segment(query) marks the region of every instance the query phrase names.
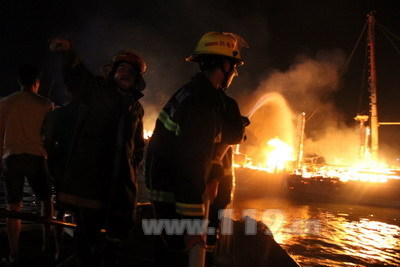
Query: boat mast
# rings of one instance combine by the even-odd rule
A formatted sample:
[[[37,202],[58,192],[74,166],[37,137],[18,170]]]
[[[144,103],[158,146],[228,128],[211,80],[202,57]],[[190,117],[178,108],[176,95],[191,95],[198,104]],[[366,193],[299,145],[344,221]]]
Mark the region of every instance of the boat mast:
[[[300,170],[302,169],[303,157],[304,144],[305,130],[305,122],[306,124],[305,117],[305,112],[302,112],[299,116],[299,120],[300,122],[298,126],[298,133],[299,141],[297,155],[297,169]]]
[[[372,160],[377,161],[378,159],[378,127],[379,123],[378,122],[377,99],[377,80],[375,58],[375,25],[374,12],[370,12],[368,15],[368,39],[369,57],[370,75],[369,79],[370,99],[370,117],[371,139],[371,154]]]

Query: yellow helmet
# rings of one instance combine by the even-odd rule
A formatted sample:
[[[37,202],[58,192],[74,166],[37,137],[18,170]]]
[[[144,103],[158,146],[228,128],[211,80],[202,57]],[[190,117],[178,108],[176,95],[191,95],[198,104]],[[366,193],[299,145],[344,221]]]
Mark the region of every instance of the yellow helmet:
[[[248,44],[243,38],[238,35],[233,33],[219,32],[208,32],[201,37],[192,55],[186,58],[186,61],[191,62],[198,62],[198,58],[205,55],[217,55],[224,56],[237,61],[239,65],[243,65],[244,61],[241,59],[240,50],[243,46],[244,47],[248,48]]]

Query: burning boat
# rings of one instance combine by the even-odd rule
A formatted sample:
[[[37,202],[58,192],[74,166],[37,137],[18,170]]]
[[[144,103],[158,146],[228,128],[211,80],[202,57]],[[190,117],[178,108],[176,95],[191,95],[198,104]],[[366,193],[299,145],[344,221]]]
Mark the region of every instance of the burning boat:
[[[338,202],[396,207],[400,207],[400,197],[397,193],[400,189],[400,168],[390,167],[384,163],[384,157],[378,153],[378,125],[400,125],[400,122],[379,122],[378,118],[375,55],[375,23],[374,14],[370,12],[364,31],[368,27],[368,55],[370,71],[369,81],[370,101],[370,108],[369,115],[356,115],[355,120],[359,123],[358,132],[352,129],[352,139],[347,142],[346,149],[351,152],[348,157],[344,159],[343,145],[331,135],[323,145],[329,145],[330,153],[337,155],[326,158],[320,153],[310,153],[310,148],[305,140],[306,117],[304,112],[295,119],[284,98],[279,93],[269,93],[261,97],[259,101],[249,113],[252,123],[248,128],[248,138],[247,143],[237,147],[235,156],[238,190],[244,190],[248,186],[262,190],[266,193],[279,193],[297,200],[309,200]]]

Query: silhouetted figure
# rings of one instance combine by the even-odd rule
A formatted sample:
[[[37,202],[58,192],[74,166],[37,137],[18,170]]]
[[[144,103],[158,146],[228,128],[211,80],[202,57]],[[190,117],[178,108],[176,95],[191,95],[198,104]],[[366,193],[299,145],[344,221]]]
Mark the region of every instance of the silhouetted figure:
[[[136,188],[135,173],[142,160],[144,144],[143,135],[143,109],[138,100],[143,96],[141,92],[145,87],[143,75],[146,70],[146,64],[139,55],[131,51],[124,51],[118,54],[113,58],[111,71],[106,78],[93,75],[79,59],[71,48],[70,41],[63,39],[53,39],[49,48],[56,53],[62,65],[65,84],[82,98],[75,132],[73,137],[71,150],[67,158],[63,180],[62,189],[57,198],[74,211],[77,221],[77,254],[80,266],[97,266],[99,261],[104,255],[97,255],[94,249],[99,237],[101,228],[106,228],[109,239],[120,239],[128,237],[133,224],[133,219],[136,200]]]
[[[42,142],[41,131],[43,123],[49,111],[53,109],[53,104],[49,99],[42,97],[37,94],[39,88],[41,72],[31,65],[27,64],[18,68],[18,80],[21,90],[1,100],[0,105],[0,154],[2,157],[2,169],[5,187],[7,209],[14,211],[20,211],[22,207],[23,185],[26,177],[35,195],[41,204],[41,215],[51,218],[52,214],[51,186],[49,178],[45,170],[45,151]],[[7,218],[7,228],[10,247],[10,255],[9,259],[12,264],[18,260],[19,250],[19,239],[21,227],[21,220]],[[43,251],[48,252],[50,240],[50,225],[43,225]]]
[[[207,185],[217,143],[221,143],[223,113],[225,108],[224,90],[229,87],[233,79],[237,74],[236,67],[243,64],[239,51],[242,46],[247,46],[246,42],[238,35],[230,33],[209,32],[202,36],[193,54],[185,60],[199,63],[200,71],[192,80],[177,91],[164,107],[159,116],[147,150],[146,163],[146,181],[157,219],[177,220],[184,219],[192,222],[196,219],[204,219],[207,202],[215,196],[214,190],[207,190],[207,187],[214,187],[215,183]],[[175,266],[187,266],[189,261],[188,252],[195,244],[205,245],[204,237],[200,234],[176,233],[168,236],[165,232],[157,241],[155,255],[156,259],[155,266],[162,266],[163,263],[168,262]]]
[[[44,144],[48,155],[47,162],[49,171],[53,179],[54,187],[56,194],[56,201],[55,205],[56,217],[57,220],[63,221],[66,211],[65,207],[58,200],[58,193],[62,192],[62,188],[64,177],[65,167],[71,148],[72,141],[76,128],[79,111],[79,98],[76,96],[67,92],[68,103],[65,105],[57,108],[48,114],[43,127],[43,132]],[[55,258],[58,262],[63,256],[63,233],[64,231],[62,226],[55,226],[55,243],[56,245]]]

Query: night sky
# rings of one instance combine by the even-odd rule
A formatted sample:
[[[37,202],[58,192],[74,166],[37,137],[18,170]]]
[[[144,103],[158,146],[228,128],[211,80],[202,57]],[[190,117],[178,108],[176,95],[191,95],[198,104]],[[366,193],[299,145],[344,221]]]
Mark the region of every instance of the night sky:
[[[25,62],[32,62],[44,71],[40,94],[50,97],[57,104],[63,104],[63,87],[55,61],[48,49],[48,39],[59,36],[73,40],[74,48],[86,64],[94,73],[99,74],[100,67],[108,62],[117,51],[127,48],[135,49],[144,57],[148,64],[146,95],[142,103],[149,116],[158,111],[176,89],[185,83],[197,70],[197,65],[184,62],[184,58],[190,54],[200,36],[209,31],[235,32],[247,40],[251,48],[242,51],[246,64],[238,70],[240,75],[227,93],[237,98],[244,111],[256,101],[256,93],[262,91],[267,92],[275,90],[270,86],[264,89],[259,87],[277,73],[285,77],[309,61],[331,65],[336,78],[315,90],[299,92],[296,88],[296,79],[277,90],[284,95],[295,113],[304,112],[311,114],[320,104],[334,106],[334,116],[348,127],[354,127],[353,117],[360,112],[368,112],[368,95],[365,60],[365,34],[347,69],[343,67],[356,43],[366,22],[368,12],[375,10],[377,21],[400,38],[400,1],[381,0],[373,1],[362,0],[276,1],[259,0],[255,1],[212,1],[208,0],[198,1],[171,0],[167,1],[0,1],[1,24],[0,97],[17,90],[15,71],[18,65]],[[400,50],[396,50],[377,26],[378,113],[380,121],[400,121],[400,108],[397,104],[400,100]],[[380,131],[380,143],[394,148],[400,158],[400,126],[381,126]],[[310,136],[323,119],[330,116],[329,112],[322,110],[309,119],[307,130]],[[392,38],[394,44],[400,48],[400,39]],[[319,75],[313,75],[314,83],[319,84]]]

